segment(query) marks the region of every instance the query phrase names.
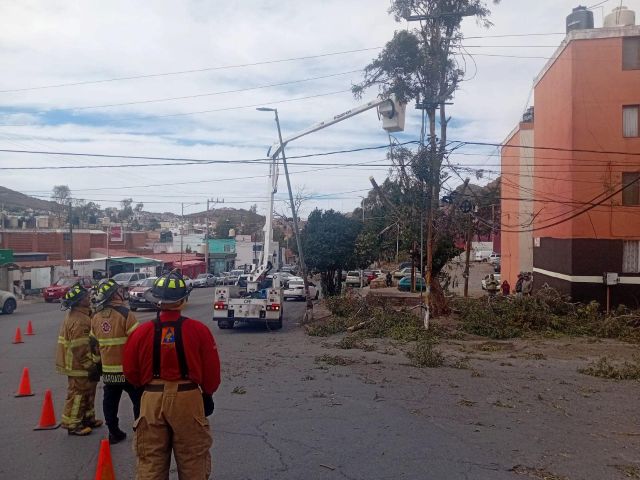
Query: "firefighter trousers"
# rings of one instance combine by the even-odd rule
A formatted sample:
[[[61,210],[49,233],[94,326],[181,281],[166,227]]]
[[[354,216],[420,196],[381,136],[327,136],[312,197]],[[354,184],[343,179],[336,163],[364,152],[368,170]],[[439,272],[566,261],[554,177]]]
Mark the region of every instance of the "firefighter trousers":
[[[80,377],[68,376],[68,385],[67,396],[62,417],[62,427],[72,430],[84,423],[89,425],[95,421],[95,412],[94,407],[97,382],[91,381],[86,377]]]
[[[115,431],[119,429],[119,424],[118,411],[122,393],[126,392],[130,398],[133,406],[134,419],[138,418],[140,413],[140,402],[141,390],[136,388],[128,383],[105,383],[103,390],[103,409],[105,420],[110,432]]]
[[[185,382],[171,382],[160,380],[155,380],[151,383],[164,385],[164,391],[144,391],[141,401],[141,414],[134,424],[134,451],[137,457],[136,480],[168,480],[172,450],[174,455],[180,480],[208,480],[211,473],[211,460],[210,451],[212,440],[208,421],[204,414],[204,408],[202,394],[198,388],[185,391],[178,391],[178,385]]]

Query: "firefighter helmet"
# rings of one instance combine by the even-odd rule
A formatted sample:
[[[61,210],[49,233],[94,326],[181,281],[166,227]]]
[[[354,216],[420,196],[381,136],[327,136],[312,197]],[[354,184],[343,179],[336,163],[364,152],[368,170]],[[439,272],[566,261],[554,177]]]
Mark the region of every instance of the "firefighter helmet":
[[[64,296],[61,303],[61,310],[67,310],[75,306],[85,297],[90,293],[78,282],[73,285],[67,292]]]
[[[148,301],[157,305],[178,303],[189,296],[190,292],[182,275],[176,269],[168,273],[160,276],[154,283],[151,289],[146,292],[144,296]]]
[[[99,307],[103,305],[110,300],[113,295],[120,289],[124,288],[113,279],[108,279],[103,281],[98,285],[96,293],[93,299],[94,304]]]

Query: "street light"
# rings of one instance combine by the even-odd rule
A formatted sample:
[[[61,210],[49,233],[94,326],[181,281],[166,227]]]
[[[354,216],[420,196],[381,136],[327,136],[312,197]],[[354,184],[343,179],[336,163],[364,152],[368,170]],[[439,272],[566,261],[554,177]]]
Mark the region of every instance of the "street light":
[[[275,116],[275,120],[277,125],[278,135],[280,146],[280,154],[282,159],[288,191],[293,220],[294,231],[302,273],[305,294],[307,313],[307,320],[312,315],[308,314],[313,311],[313,304],[310,297],[306,266],[304,258],[299,229],[297,216],[286,159],[285,152],[285,145],[283,141],[277,108],[263,107],[259,107],[255,110],[263,112],[273,112]],[[272,232],[265,232],[270,235]],[[271,211],[269,215],[273,214]]]

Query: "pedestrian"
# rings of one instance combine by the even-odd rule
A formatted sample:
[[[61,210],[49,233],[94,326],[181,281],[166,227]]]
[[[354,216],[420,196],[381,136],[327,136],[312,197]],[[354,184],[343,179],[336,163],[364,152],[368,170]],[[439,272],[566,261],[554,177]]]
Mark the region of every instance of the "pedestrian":
[[[516,297],[518,297],[518,298],[522,296],[522,288],[524,280],[524,276],[522,272],[521,271],[518,275],[517,280],[515,285],[515,289]]]
[[[97,384],[99,380],[99,366],[97,362],[98,358],[92,354],[89,335],[91,326],[90,305],[90,293],[76,282],[62,298],[61,310],[68,310],[59,331],[56,355],[56,366],[58,373],[68,377],[67,397],[62,416],[62,427],[67,429],[69,435],[85,436],[91,433],[93,429],[103,425],[103,421],[96,419],[94,405]]]
[[[386,287],[391,287],[392,285],[392,276],[391,272],[387,272],[385,279],[386,283]]]
[[[211,471],[211,461],[210,450],[212,439],[207,417],[213,413],[214,405],[212,396],[220,384],[220,363],[215,340],[209,328],[199,321],[183,316],[182,312],[187,303],[189,292],[182,276],[174,271],[157,279],[152,287],[144,296],[159,309],[156,320],[142,324],[130,337],[125,345],[124,358],[124,370],[127,380],[135,386],[143,387],[140,416],[134,424],[134,446],[137,457],[136,480],[168,480],[172,451],[177,464],[178,478],[182,480],[204,480],[209,478]]]
[[[529,296],[532,294],[533,286],[533,281],[530,272],[526,272],[528,273],[525,273],[522,285],[522,294],[525,296]]]
[[[499,282],[495,279],[494,274],[490,274],[488,279],[486,281],[486,288],[488,292],[489,296],[495,296],[497,293],[499,289]]]
[[[96,312],[91,321],[91,335],[97,343],[102,365],[102,379],[104,384],[103,395],[103,410],[106,424],[109,430],[109,442],[114,445],[126,439],[126,433],[119,428],[118,410],[120,401],[123,391],[127,393],[133,405],[134,418],[138,418],[140,409],[140,397],[142,392],[134,387],[124,379],[122,355],[123,349],[128,337],[139,325],[135,315],[127,308],[128,290],[111,279],[107,279],[98,286],[95,302]]]
[[[510,293],[510,285],[507,280],[504,280],[502,283],[501,288],[503,297],[504,296],[508,296]]]

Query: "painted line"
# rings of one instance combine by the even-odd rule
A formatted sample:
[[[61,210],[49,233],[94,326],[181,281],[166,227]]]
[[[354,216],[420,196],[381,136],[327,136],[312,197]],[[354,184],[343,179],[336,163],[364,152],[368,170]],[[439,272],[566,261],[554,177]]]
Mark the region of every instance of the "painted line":
[[[573,283],[590,283],[603,284],[603,276],[576,276],[568,275],[537,268],[533,268],[533,273],[539,273],[543,275]],[[640,285],[640,277],[631,277],[619,276],[619,284]]]

